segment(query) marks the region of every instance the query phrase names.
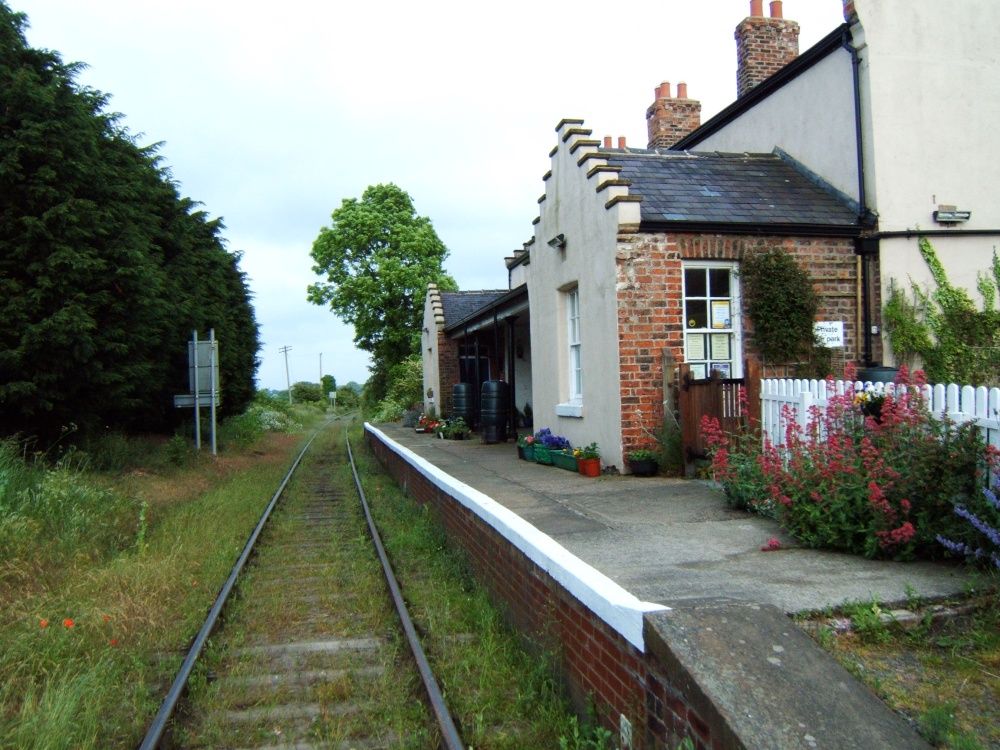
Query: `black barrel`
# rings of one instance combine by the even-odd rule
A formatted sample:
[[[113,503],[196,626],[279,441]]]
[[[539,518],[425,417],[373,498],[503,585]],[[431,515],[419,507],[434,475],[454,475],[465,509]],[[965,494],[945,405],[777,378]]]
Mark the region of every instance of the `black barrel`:
[[[898,373],[898,368],[894,367],[877,366],[860,369],[857,374],[857,379],[862,382],[882,383],[886,384],[893,383]]]
[[[507,426],[509,418],[509,404],[510,396],[508,383],[502,381],[487,381],[482,384],[481,399],[481,441],[487,443],[507,442]]]
[[[455,418],[461,417],[472,430],[476,425],[475,394],[475,388],[473,383],[460,383],[453,385],[452,408],[452,417]]]

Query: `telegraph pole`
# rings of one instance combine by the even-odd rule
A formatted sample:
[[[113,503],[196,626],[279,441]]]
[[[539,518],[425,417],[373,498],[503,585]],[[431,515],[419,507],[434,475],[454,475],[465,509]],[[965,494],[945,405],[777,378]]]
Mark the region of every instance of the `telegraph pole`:
[[[288,364],[288,353],[292,347],[290,346],[285,346],[279,349],[279,353],[284,353],[286,374],[286,386],[288,393],[288,397],[290,405],[293,403],[290,387],[290,382]]]
[[[323,354],[319,352],[319,379],[318,383],[322,392],[322,385],[323,381],[322,380],[323,376],[322,367],[322,360]]]

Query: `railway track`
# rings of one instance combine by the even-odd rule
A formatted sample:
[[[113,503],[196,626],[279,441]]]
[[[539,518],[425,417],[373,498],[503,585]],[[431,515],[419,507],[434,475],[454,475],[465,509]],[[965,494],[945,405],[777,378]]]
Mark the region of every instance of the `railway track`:
[[[266,748],[270,750],[309,750],[319,748],[463,747],[423,653],[371,519],[356,472],[356,491],[345,488],[344,465],[351,460],[349,445],[329,427],[305,461],[308,470],[285,490],[299,463],[298,459],[255,531],[208,618],[141,748]],[[225,627],[211,635],[218,619],[225,619]],[[366,525],[374,534],[374,540],[361,532]]]

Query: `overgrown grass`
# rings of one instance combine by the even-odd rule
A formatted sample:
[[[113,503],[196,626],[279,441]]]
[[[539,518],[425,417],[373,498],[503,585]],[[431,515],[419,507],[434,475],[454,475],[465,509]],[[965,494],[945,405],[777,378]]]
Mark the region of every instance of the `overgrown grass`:
[[[889,609],[875,601],[852,603],[822,617],[833,615],[851,622],[851,629],[839,634],[830,627],[811,621],[811,631],[818,642],[892,707],[908,718],[932,746],[957,750],[1000,749],[1000,577],[987,576],[967,600],[943,603],[960,614],[950,617],[935,616],[941,605],[924,606],[914,595],[908,606],[923,616],[917,625],[905,628],[891,618]]]
[[[4,643],[0,655],[0,748],[132,748],[139,742],[205,613],[286,468],[301,435],[268,435],[254,445],[253,453],[234,451],[214,458],[204,453],[177,467],[169,462],[163,440],[150,446],[145,464],[129,463],[128,472],[94,474],[67,460],[53,466],[27,460],[11,443],[0,444],[0,625]]]
[[[534,654],[511,628],[470,573],[463,554],[449,546],[447,538],[426,507],[419,506],[394,483],[363,444],[359,428],[352,433],[352,445],[365,491],[416,625],[423,638],[423,644],[467,744],[474,747],[507,748],[564,748],[571,750],[610,748],[610,733],[593,723],[581,724],[573,714],[550,657]]]

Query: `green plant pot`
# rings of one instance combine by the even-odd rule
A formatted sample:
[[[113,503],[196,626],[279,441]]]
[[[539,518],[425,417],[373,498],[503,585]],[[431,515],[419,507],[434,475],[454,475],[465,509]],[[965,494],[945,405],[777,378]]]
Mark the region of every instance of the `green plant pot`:
[[[551,457],[554,465],[560,468],[575,472],[578,472],[577,459],[572,454],[561,451],[551,451]]]
[[[521,451],[523,452],[523,458],[527,461],[535,461],[535,445],[529,445],[521,447]]]
[[[534,459],[536,463],[544,465],[553,465],[552,452],[547,446],[541,445],[536,445],[534,449]]]

